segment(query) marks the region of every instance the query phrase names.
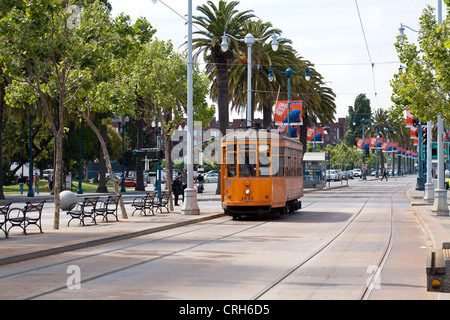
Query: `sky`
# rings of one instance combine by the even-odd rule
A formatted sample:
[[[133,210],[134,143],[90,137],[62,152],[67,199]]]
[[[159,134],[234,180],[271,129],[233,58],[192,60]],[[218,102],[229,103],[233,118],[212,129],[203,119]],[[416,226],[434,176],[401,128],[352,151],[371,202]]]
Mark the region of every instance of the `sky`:
[[[417,30],[419,29],[419,19],[424,9],[429,5],[436,8],[439,0],[241,0],[237,7],[240,11],[253,10],[253,14],[264,21],[271,22],[274,28],[282,29],[282,37],[291,40],[294,48],[302,57],[315,65],[315,69],[323,76],[327,86],[331,87],[336,95],[336,118],[348,116],[348,106],[353,106],[356,96],[364,92],[370,100],[372,111],[380,108],[387,109],[392,105],[390,82],[400,65],[394,45],[401,23]],[[180,16],[188,16],[188,0],[165,0],[155,3],[151,0],[111,0],[113,17],[122,12],[135,19],[141,16],[145,17],[157,31],[156,37],[161,40],[171,40],[175,49],[184,50],[183,44],[187,39],[187,22]],[[207,0],[193,0],[193,15],[198,15],[197,6],[207,4]],[[417,40],[417,34],[407,29],[406,34],[411,42]],[[232,118],[245,118],[245,114],[233,114]],[[446,8],[444,4],[443,14],[445,19]],[[219,0],[212,0],[217,4]]]

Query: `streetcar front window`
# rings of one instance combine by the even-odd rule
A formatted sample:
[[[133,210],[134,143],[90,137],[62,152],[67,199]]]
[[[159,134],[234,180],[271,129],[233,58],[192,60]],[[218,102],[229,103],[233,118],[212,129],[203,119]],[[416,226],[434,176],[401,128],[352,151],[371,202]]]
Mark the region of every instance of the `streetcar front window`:
[[[246,150],[247,151],[243,151],[239,152],[239,177],[255,177],[256,175],[256,152],[250,152]]]

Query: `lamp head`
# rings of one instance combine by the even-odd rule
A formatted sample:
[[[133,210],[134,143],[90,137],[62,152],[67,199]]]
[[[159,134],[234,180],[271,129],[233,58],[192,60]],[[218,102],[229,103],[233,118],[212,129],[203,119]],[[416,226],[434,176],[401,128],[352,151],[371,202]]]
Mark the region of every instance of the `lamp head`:
[[[307,81],[309,81],[311,77],[310,76],[310,72],[309,68],[306,68],[306,72],[305,79]]]
[[[279,47],[278,38],[276,34],[277,33],[273,33],[272,38],[272,49],[273,51],[277,51]]]
[[[268,80],[271,82],[273,82],[274,79],[273,70],[271,69],[270,68],[268,76]]]
[[[227,35],[226,37],[225,32],[223,36],[222,35],[222,39],[221,48],[223,52],[226,52],[228,50],[228,46]]]
[[[399,29],[400,35],[402,37],[406,36],[405,35],[404,33],[405,29],[403,25],[402,23]]]

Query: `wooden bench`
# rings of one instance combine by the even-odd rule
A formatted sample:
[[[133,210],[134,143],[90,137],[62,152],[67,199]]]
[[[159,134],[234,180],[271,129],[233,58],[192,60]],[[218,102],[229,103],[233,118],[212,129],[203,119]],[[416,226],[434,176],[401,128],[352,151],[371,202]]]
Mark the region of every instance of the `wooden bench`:
[[[6,225],[7,220],[8,216],[9,208],[11,204],[12,203],[8,203],[0,205],[0,228],[5,234],[6,239],[8,236],[8,231]]]
[[[108,219],[107,217],[108,215],[112,215],[116,217],[116,221],[118,221],[117,209],[121,196],[122,195],[112,195],[107,197],[107,199],[103,201],[99,200],[95,209],[95,212],[96,216],[99,215],[103,216],[103,220],[105,218],[108,223]]]
[[[146,216],[147,214],[147,210],[148,210],[150,214],[150,210],[153,216],[154,215],[153,208],[155,199],[157,196],[157,192],[155,191],[151,191],[146,194],[146,196],[142,197],[138,197],[134,199],[132,205],[135,209],[132,214],[134,217],[134,213],[138,210]]]
[[[24,233],[27,234],[26,230],[29,225],[35,225],[39,227],[41,233],[42,233],[41,220],[42,211],[45,201],[44,199],[43,201],[27,202],[23,209],[19,208],[14,208],[9,210],[7,220],[11,225],[8,229],[7,234],[8,234],[10,229],[17,226],[21,227]]]
[[[71,219],[68,222],[68,226],[73,219],[79,219],[83,226],[85,225],[83,220],[87,217],[91,218],[95,225],[96,223],[95,217],[96,215],[96,207],[99,197],[85,197],[82,203],[76,203],[72,205],[67,213],[67,215],[71,215]]]
[[[153,204],[153,208],[160,211],[161,214],[162,212],[162,208],[166,208],[168,214],[169,212],[169,208],[168,208],[170,197],[170,192],[168,191],[163,191],[161,194],[161,200],[157,199],[157,196]],[[153,212],[153,209],[152,210]]]

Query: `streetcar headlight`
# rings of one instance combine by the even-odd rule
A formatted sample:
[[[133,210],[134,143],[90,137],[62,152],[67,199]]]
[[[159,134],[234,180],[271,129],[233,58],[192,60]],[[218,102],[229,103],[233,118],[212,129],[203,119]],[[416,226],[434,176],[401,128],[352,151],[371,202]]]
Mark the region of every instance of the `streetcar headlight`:
[[[250,189],[246,189],[245,192],[246,195],[249,195],[250,193]]]

